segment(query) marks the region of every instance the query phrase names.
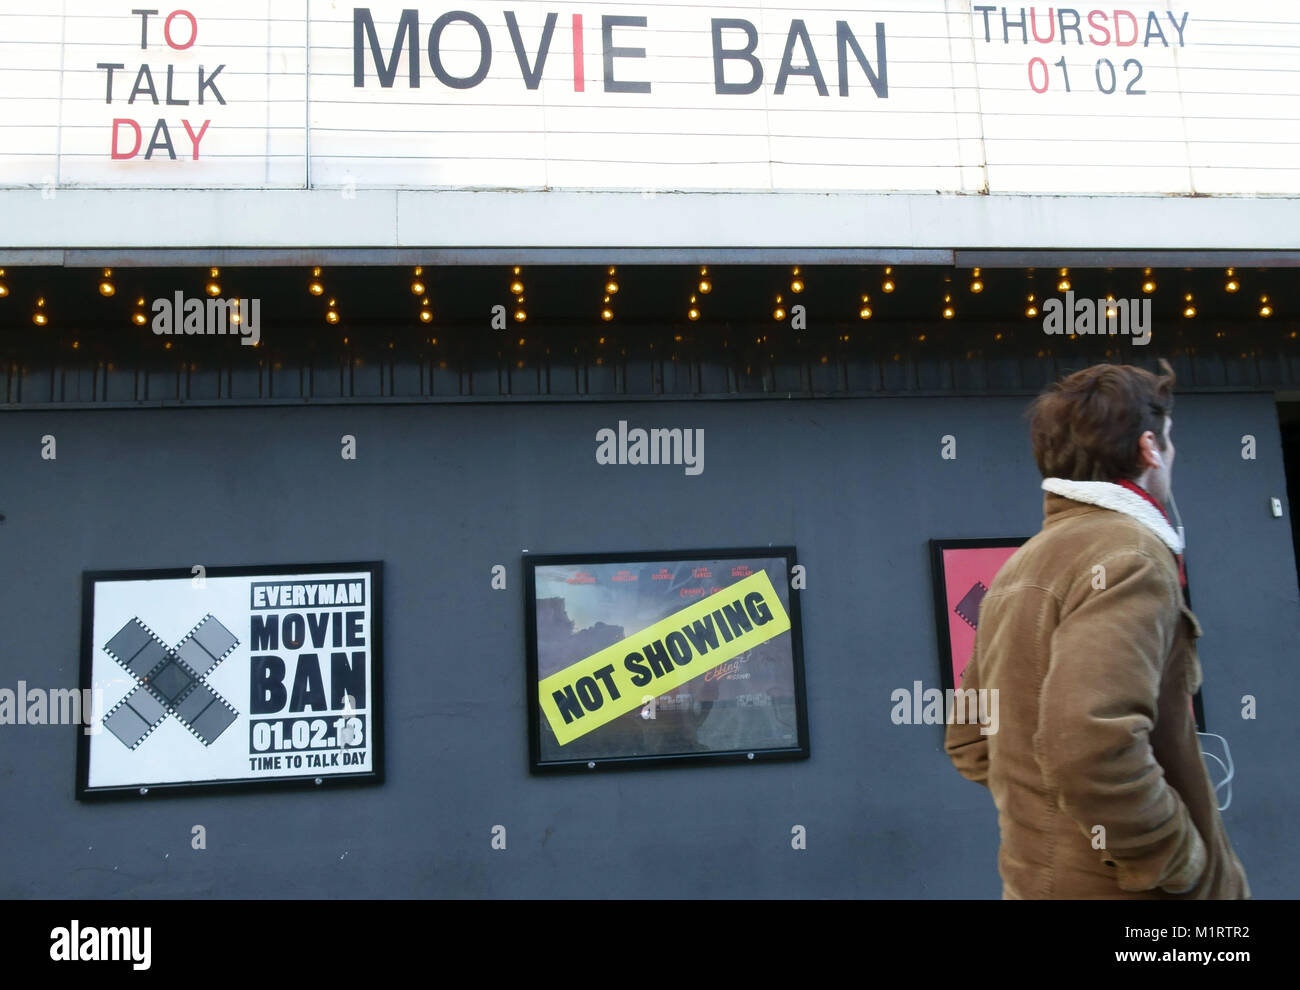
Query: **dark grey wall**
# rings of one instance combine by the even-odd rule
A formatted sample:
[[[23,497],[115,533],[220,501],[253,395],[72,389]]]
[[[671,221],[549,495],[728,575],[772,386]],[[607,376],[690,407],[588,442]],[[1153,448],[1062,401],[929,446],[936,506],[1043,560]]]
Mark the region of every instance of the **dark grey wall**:
[[[166,798],[84,805],[73,800],[75,738],[70,727],[0,726],[0,896],[485,896],[998,897],[996,814],[985,790],[960,779],[943,754],[941,726],[893,726],[889,692],[917,681],[939,684],[927,539],[1032,534],[1041,522],[1041,494],[1027,446],[1022,399],[908,399],[14,412],[0,418],[0,574],[0,685],[76,686],[82,569],[383,559],[387,782],[378,788]],[[520,553],[762,544],[795,543],[809,574],[803,606],[812,760],[533,779],[527,766]],[[1269,395],[1180,396],[1175,422],[1177,492],[1188,533],[1193,600],[1206,632],[1201,647],[1209,728],[1228,736],[1238,771],[1227,826],[1258,897],[1300,897],[1293,831],[1300,814],[1297,582],[1287,521],[1268,517],[1268,496],[1286,497],[1276,415]],[[597,466],[594,433],[622,417],[634,425],[704,428],[705,473],[691,478],[675,467]],[[491,590],[490,567],[508,565],[510,590]],[[340,459],[339,437],[357,436],[358,460]],[[57,461],[39,458],[41,435],[57,436]],[[1240,719],[1241,695],[1258,698],[1259,718]],[[1244,433],[1257,436],[1258,460],[1239,457]],[[207,827],[207,850],[190,849],[191,825]],[[956,435],[958,459],[940,459],[942,435]],[[490,829],[507,826],[508,850],[492,851]],[[790,848],[794,824],[807,827],[807,850]]]

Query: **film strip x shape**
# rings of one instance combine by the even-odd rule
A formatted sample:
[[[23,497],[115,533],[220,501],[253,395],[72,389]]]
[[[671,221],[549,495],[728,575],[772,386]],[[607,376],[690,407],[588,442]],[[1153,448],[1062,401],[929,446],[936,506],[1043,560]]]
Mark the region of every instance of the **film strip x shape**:
[[[135,749],[171,714],[206,746],[216,740],[239,715],[236,709],[204,682],[207,676],[236,648],[239,639],[209,613],[174,647],[167,647],[138,617],[125,624],[103,648],[108,655],[135,677],[137,684],[104,718],[104,724],[128,749]]]

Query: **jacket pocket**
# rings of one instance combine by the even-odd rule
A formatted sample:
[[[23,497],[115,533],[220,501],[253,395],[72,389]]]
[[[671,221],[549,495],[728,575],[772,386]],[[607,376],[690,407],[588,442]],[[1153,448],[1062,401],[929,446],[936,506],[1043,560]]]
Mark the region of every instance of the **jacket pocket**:
[[[1187,635],[1180,643],[1181,656],[1176,659],[1181,664],[1185,686],[1188,693],[1193,695],[1200,688],[1202,681],[1202,672],[1195,643],[1202,635],[1202,629],[1194,613],[1184,604],[1179,605],[1183,617],[1187,622]]]

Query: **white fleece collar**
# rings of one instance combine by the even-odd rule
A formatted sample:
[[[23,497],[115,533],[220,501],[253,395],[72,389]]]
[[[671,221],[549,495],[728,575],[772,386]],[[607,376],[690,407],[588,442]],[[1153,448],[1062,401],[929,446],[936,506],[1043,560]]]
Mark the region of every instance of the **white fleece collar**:
[[[1166,520],[1157,508],[1141,496],[1120,485],[1108,482],[1079,481],[1056,478],[1046,478],[1042,483],[1043,490],[1069,499],[1120,512],[1134,518],[1153,532],[1177,555],[1184,552],[1184,541]]]

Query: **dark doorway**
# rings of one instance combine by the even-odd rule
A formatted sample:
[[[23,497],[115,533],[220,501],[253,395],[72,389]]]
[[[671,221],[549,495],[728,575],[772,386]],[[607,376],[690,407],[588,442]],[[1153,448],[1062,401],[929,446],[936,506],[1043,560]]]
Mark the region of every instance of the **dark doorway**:
[[[1291,527],[1297,563],[1297,581],[1300,588],[1300,523],[1296,521],[1295,511],[1300,502],[1300,397],[1295,401],[1278,401],[1279,421],[1289,502],[1291,514]]]

